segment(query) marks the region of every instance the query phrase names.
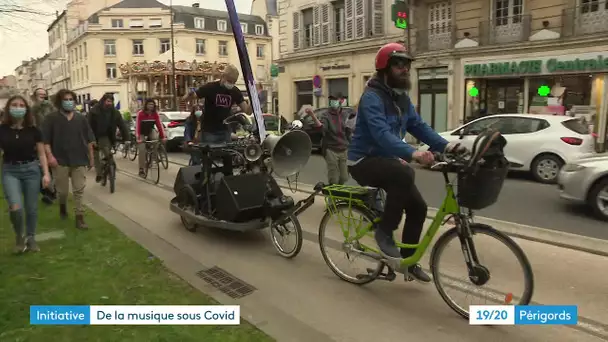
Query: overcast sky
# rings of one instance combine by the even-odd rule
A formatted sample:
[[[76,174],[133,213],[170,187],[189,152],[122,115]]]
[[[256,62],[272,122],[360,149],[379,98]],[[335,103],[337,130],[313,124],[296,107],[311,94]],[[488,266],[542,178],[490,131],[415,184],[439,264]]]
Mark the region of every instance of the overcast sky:
[[[48,38],[46,30],[55,17],[55,11],[64,11],[67,0],[0,0],[0,9],[13,8],[17,6],[35,10],[40,14],[14,13],[0,13],[0,77],[14,73],[14,69],[24,60],[40,57],[48,52]],[[225,0],[173,0],[173,4],[190,6],[193,2],[199,2],[201,7],[226,11]],[[234,0],[238,13],[249,13],[252,0]],[[169,0],[159,0],[163,3],[169,5]]]

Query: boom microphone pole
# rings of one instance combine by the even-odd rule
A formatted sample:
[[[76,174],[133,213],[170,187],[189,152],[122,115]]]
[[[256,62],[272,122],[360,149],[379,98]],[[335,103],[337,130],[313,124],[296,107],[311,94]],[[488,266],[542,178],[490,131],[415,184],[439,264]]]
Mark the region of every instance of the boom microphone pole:
[[[241,68],[252,108],[257,125],[259,138],[261,143],[263,142],[266,136],[264,121],[262,116],[262,112],[251,67],[247,49],[246,48],[245,41],[236,9],[233,0],[225,0],[230,21],[239,57]]]

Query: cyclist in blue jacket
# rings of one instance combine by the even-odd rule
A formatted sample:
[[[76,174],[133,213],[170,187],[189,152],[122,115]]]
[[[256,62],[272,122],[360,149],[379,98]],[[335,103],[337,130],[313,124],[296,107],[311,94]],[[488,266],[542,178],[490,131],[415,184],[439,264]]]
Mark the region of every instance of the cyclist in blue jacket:
[[[421,119],[406,93],[410,88],[409,72],[413,59],[402,44],[390,43],[379,49],[375,59],[376,75],[369,81],[359,102],[355,132],[348,150],[348,166],[350,174],[359,184],[383,189],[386,193],[386,201],[381,222],[375,231],[375,240],[385,257],[397,259],[409,257],[414,253],[414,249],[400,249],[396,247],[393,235],[399,224],[405,210],[406,218],[401,242],[408,244],[418,244],[427,213],[427,205],[415,184],[414,170],[404,162],[414,161],[427,165],[434,162],[433,152],[450,152],[463,149],[457,144],[450,144]],[[405,280],[417,280],[430,283],[430,278],[418,264],[408,268],[409,277]],[[431,147],[429,151],[419,151],[402,140],[407,132]]]

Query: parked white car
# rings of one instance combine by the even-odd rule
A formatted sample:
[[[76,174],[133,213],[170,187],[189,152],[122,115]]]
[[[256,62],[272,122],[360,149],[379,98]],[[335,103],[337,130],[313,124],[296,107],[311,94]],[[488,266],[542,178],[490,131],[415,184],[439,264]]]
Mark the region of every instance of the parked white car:
[[[489,115],[474,120],[452,131],[439,133],[450,142],[458,142],[470,149],[477,135],[487,128],[493,128],[499,130],[507,140],[505,151],[506,157],[510,162],[512,170],[529,171],[538,182],[547,183],[555,183],[561,168],[564,164],[594,152],[594,142],[587,125],[582,124],[580,119],[562,115],[512,114]],[[426,150],[429,146],[423,145],[418,149]]]
[[[169,111],[164,112],[160,112],[160,117],[165,131],[167,135],[167,150],[173,150],[177,148],[183,144],[184,140],[184,125],[186,120],[190,114],[189,112]]]
[[[560,197],[566,200],[590,206],[598,217],[608,221],[608,153],[604,153],[591,156],[567,163],[561,170],[558,179],[558,186],[560,190]]]

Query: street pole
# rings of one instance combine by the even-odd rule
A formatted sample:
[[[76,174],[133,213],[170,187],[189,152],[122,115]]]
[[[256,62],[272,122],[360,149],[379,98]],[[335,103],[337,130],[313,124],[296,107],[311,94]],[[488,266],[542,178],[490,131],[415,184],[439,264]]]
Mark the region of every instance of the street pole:
[[[407,38],[406,47],[409,54],[413,56],[411,48],[411,28],[410,30],[411,24],[409,16],[408,19],[408,24],[406,28],[406,32]],[[411,7],[412,1],[410,0],[406,0],[407,2],[408,12],[408,16],[410,12],[411,14]]]
[[[170,24],[171,44],[170,49],[171,47],[172,79],[172,83],[173,107],[172,105],[174,111],[177,111],[179,108],[177,101],[177,84],[176,80],[175,61],[175,51],[174,28],[174,16],[173,1],[171,0],[170,3],[170,13],[171,17]]]

